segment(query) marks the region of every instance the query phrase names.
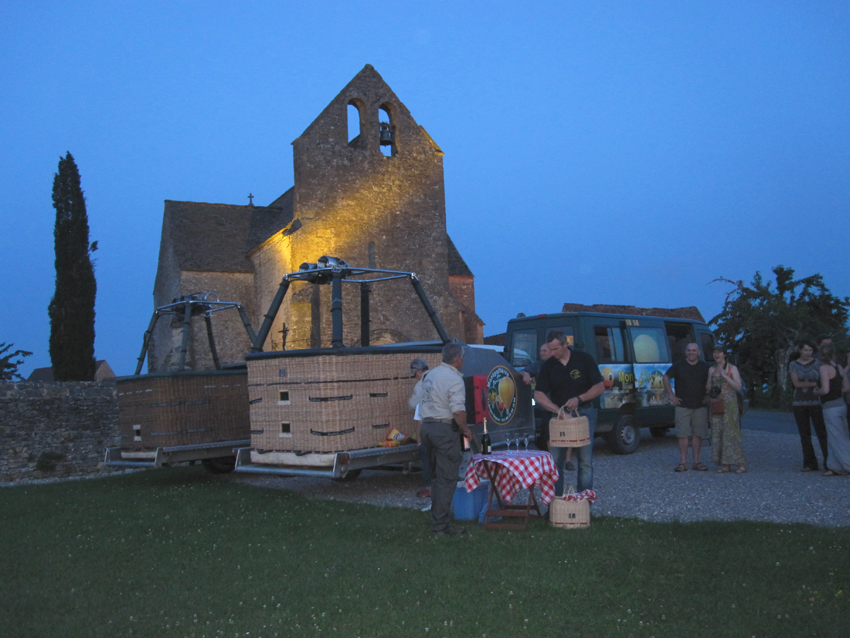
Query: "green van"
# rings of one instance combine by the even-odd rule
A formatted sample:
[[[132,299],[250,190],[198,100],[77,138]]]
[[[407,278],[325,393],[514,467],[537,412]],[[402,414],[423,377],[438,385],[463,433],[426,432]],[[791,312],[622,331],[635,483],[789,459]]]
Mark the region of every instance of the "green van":
[[[505,338],[504,356],[516,369],[521,369],[537,360],[540,346],[547,341],[548,333],[557,330],[563,331],[571,348],[591,354],[597,362],[605,384],[605,392],[592,403],[599,409],[596,435],[604,436],[612,449],[618,454],[630,454],[636,450],[640,441],[640,428],[647,427],[654,436],[664,436],[667,429],[674,426],[674,409],[664,388],[662,378],[673,361],[684,357],[687,344],[694,342],[700,345],[702,359],[712,364],[713,334],[706,324],[698,320],[638,315],[612,314],[594,312],[570,312],[514,318],[509,321]],[[538,413],[538,426],[544,415]]]

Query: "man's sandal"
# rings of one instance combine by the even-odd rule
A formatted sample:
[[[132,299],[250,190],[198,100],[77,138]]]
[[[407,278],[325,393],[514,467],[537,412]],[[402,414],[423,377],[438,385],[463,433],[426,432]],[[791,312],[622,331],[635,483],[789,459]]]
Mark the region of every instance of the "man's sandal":
[[[693,470],[700,471],[707,471],[708,469],[705,465],[701,463],[698,463],[693,466]]]
[[[684,472],[688,470],[687,466],[683,463],[681,463],[675,468],[675,472]]]
[[[728,466],[723,466],[715,471],[717,472],[715,473],[729,473],[732,469]]]

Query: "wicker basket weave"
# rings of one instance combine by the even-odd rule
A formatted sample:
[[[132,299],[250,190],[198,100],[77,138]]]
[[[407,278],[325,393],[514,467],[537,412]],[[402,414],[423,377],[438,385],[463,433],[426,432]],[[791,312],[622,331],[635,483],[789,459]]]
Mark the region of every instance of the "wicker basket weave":
[[[119,378],[116,382],[119,410],[119,426],[122,449],[138,451],[154,449],[158,447],[199,444],[248,439],[250,434],[246,369],[217,371],[161,373]]]
[[[285,356],[248,360],[248,367],[251,438],[252,447],[260,451],[318,453],[370,448],[380,444],[393,427],[406,436],[414,435],[415,425],[408,402],[415,383],[410,374],[410,361],[416,357],[424,358],[432,368],[440,364],[440,354],[432,352],[421,353],[397,352],[388,349],[387,353],[357,353],[325,354],[313,356]]]
[[[590,526],[590,504],[588,500],[570,501],[566,499],[566,495],[562,496],[556,497],[551,501],[549,508],[549,514],[550,526],[563,529],[582,529]],[[572,494],[576,492],[569,484],[567,493]]]
[[[574,416],[566,415],[562,407],[556,418],[551,419],[549,425],[549,447],[582,447],[590,444],[589,425],[589,421],[588,417],[578,415],[578,412],[574,412]]]

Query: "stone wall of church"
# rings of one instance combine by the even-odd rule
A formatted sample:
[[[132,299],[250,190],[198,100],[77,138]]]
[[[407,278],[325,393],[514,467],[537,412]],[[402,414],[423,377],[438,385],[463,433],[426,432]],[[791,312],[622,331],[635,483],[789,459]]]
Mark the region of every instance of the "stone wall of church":
[[[165,305],[180,296],[180,274],[175,257],[170,233],[162,232],[158,269],[154,286],[154,307],[151,312],[156,308]],[[172,352],[179,347],[179,336],[176,346],[173,341],[175,337],[170,318],[165,318],[157,321],[148,346],[147,367],[149,371],[166,370],[169,363],[173,358]]]
[[[214,292],[220,301],[236,301],[243,305],[256,332],[256,317],[253,275],[238,273],[209,273],[187,272],[177,278],[177,291],[169,298],[163,297],[162,305],[170,303],[174,296],[199,292]],[[251,341],[236,309],[228,309],[211,314],[211,321],[216,347],[221,365],[244,362],[244,354],[251,350]],[[174,370],[178,369],[182,337],[183,316],[165,315],[158,320],[154,335],[154,342],[149,349],[148,371]],[[192,317],[190,338],[186,361],[187,369],[215,369],[205,322],[202,316]]]
[[[461,313],[461,317],[466,343],[475,344],[479,344],[483,343],[483,328],[474,312],[475,308],[475,300],[474,279],[469,277],[452,276],[450,279],[450,288],[455,298],[467,308]]]
[[[298,264],[292,265],[290,258],[290,247],[291,239],[278,233],[253,253],[251,259],[254,265],[254,306],[255,310],[252,320],[256,332],[260,330],[265,315],[278,291],[283,275],[298,269]],[[276,351],[282,349],[284,323],[288,327],[293,324],[288,311],[293,290],[291,286],[281,309],[275,318],[273,325],[263,346],[263,351]],[[287,337],[287,349],[294,348],[291,332]],[[307,347],[303,345],[297,347]]]
[[[190,272],[181,274],[181,289],[188,291],[215,292],[220,301],[240,302],[250,318],[256,316],[252,274],[216,273],[201,273]],[[244,363],[244,354],[250,351],[252,344],[236,308],[212,313],[211,318],[214,338],[221,365]],[[190,352],[191,369],[215,369],[214,365],[205,322],[202,317],[197,317],[192,320],[192,332]]]

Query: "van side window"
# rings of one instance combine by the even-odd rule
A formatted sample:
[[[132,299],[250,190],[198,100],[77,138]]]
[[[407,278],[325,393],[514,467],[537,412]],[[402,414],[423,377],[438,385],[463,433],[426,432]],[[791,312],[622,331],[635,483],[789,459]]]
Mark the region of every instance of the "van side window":
[[[521,330],[513,333],[511,341],[509,361],[515,368],[524,368],[538,359],[537,329],[530,330]]]
[[[549,340],[549,336],[551,332],[556,331],[562,331],[565,335],[567,339],[566,341],[566,345],[571,346],[575,345],[574,342],[574,337],[573,328],[570,326],[559,326],[555,327],[550,327],[546,329],[545,338],[547,343]]]
[[[635,359],[635,363],[654,363],[669,362],[667,339],[665,332],[660,328],[633,327],[630,329]]]
[[[594,333],[596,348],[596,358],[598,363],[623,363],[627,362],[624,342],[623,329],[619,327],[594,326]]]
[[[669,346],[673,362],[685,358],[685,353],[688,343],[691,343],[693,338],[690,325],[686,323],[681,323],[665,322],[665,326]]]
[[[701,333],[700,337],[702,352],[702,356],[705,361],[711,362],[713,359],[713,349],[715,341],[713,335],[709,333]]]

